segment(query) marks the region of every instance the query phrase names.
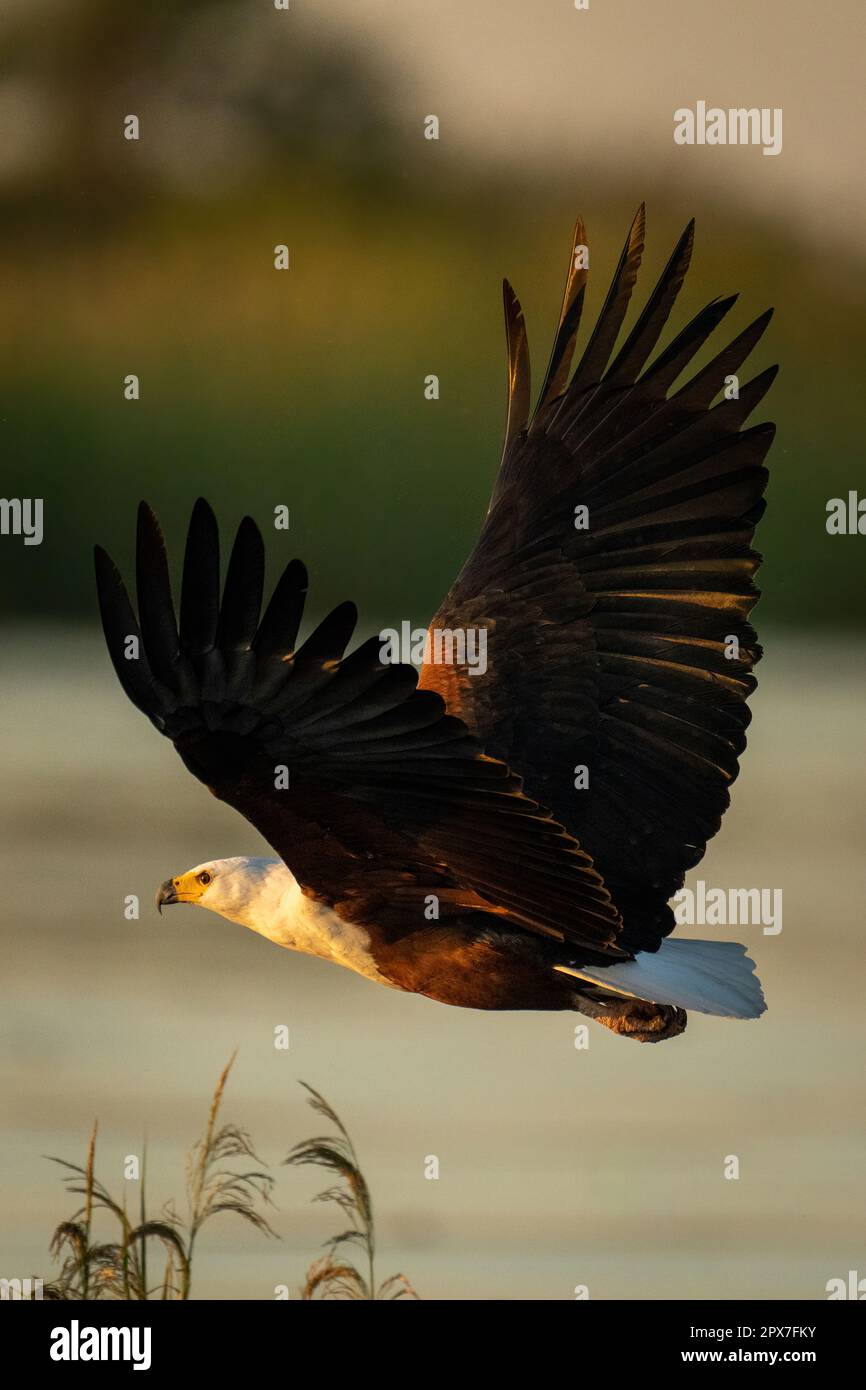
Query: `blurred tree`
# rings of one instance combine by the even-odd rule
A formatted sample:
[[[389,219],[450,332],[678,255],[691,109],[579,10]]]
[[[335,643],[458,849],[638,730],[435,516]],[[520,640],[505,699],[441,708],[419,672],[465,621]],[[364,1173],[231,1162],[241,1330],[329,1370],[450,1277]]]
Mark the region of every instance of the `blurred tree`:
[[[158,189],[177,196],[207,197],[241,192],[252,184],[276,181],[288,157],[332,165],[348,176],[361,177],[394,164],[400,134],[388,101],[396,79],[384,75],[369,52],[335,30],[324,40],[298,15],[265,7],[257,0],[149,0],[146,5],[118,5],[111,0],[77,0],[36,9],[13,5],[0,20],[4,41],[0,72],[0,110],[11,139],[0,161],[0,193],[6,218],[17,210],[42,218],[46,208],[74,210],[80,230],[109,230]],[[131,112],[139,117],[142,129],[133,162],[123,148],[123,118]]]

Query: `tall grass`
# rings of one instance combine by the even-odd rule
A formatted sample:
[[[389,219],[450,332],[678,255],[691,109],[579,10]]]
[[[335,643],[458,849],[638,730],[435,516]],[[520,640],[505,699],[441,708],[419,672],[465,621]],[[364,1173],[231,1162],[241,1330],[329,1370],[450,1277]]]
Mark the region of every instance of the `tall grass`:
[[[179,1216],[172,1201],[164,1205],[158,1215],[148,1214],[146,1189],[147,1147],[143,1145],[137,1217],[129,1216],[125,1199],[118,1201],[96,1175],[97,1123],[93,1124],[84,1165],[50,1156],[63,1170],[67,1193],[84,1198],[80,1206],[55,1229],[50,1245],[51,1257],[61,1263],[57,1277],[43,1286],[46,1300],[188,1300],[191,1294],[194,1255],[202,1228],[217,1215],[234,1214],[268,1238],[276,1235],[266,1218],[275,1182],[256,1153],[248,1133],[237,1125],[218,1120],[226,1086],[235,1059],[234,1054],[220,1074],[210,1103],[205,1130],[188,1155],[186,1177],[186,1216]],[[350,1222],[350,1228],[326,1241],[327,1254],[312,1263],[299,1294],[302,1299],[388,1299],[417,1296],[404,1275],[395,1275],[376,1286],[374,1270],[375,1231],[370,1193],[347,1130],[324,1098],[303,1082],[313,1108],[337,1127],[337,1136],[310,1139],[295,1146],[285,1161],[288,1165],[317,1164],[337,1173],[340,1181],[315,1199],[334,1202]],[[105,1212],[116,1224],[115,1240],[99,1241],[94,1232],[96,1214]],[[364,1274],[337,1253],[353,1243],[364,1252]],[[161,1252],[158,1278],[148,1271],[154,1267],[153,1251]]]
[[[336,1136],[315,1137],[297,1144],[284,1162],[290,1165],[311,1165],[321,1167],[337,1175],[338,1181],[318,1194],[314,1201],[334,1203],[349,1223],[349,1227],[326,1241],[326,1254],[310,1266],[302,1292],[303,1299],[341,1299],[364,1300],[415,1298],[419,1297],[403,1274],[392,1275],[377,1287],[375,1275],[375,1227],[371,1197],[350,1136],[336,1113],[323,1097],[306,1083],[301,1082],[308,1093],[310,1106],[339,1130]],[[357,1248],[363,1257],[363,1273],[343,1254],[343,1250]]]

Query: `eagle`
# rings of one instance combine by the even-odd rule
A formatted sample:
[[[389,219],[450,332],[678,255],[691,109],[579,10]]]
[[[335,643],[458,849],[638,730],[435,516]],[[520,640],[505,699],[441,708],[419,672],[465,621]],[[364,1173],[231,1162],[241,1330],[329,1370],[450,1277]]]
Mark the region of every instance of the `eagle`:
[[[477,542],[430,624],[423,666],[393,659],[379,634],[349,649],[358,617],[352,602],[339,604],[298,644],[309,580],[300,560],[288,562],[263,612],[264,543],[250,516],[238,525],[221,589],[218,524],[203,498],[191,510],[177,616],[163,535],[150,507],[138,508],[136,561],[137,617],[117,567],[100,546],[94,550],[98,596],[107,649],[125,694],[173,744],[188,770],[253,825],[276,855],[210,860],[164,881],[157,904],[195,903],[284,947],[334,961],[376,982],[447,1004],[481,1010],[573,1010],[624,1036],[651,1043],[682,1034],[689,1009],[721,1017],[755,1018],[766,1008],[753,962],[739,943],[673,938],[673,898],[719,828],[744,747],[759,648],[749,617],[757,598],[754,531],[763,511],[772,423],[744,426],[777,374],[772,366],[741,385],[738,373],[772,317],[768,309],[674,389],[738,297],[714,299],[653,356],[691,261],[695,220],[688,224],[643,308],[617,348],[644,249],[644,205],[634,217],[601,311],[573,368],[587,279],[588,243],[582,219],[576,225],[558,328],[533,410],[525,317],[509,282],[503,282],[509,395],[501,463]],[[484,634],[486,661],[437,660],[452,636]]]

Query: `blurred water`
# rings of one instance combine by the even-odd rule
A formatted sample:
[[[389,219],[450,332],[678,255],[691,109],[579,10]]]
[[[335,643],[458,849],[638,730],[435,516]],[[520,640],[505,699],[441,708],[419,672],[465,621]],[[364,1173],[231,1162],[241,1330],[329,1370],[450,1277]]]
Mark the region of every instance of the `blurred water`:
[[[588,1052],[573,1047],[574,1015],[476,1015],[387,991],[321,962],[293,956],[209,914],[181,908],[157,916],[152,897],[160,880],[205,858],[261,849],[254,831],[189,778],[171,749],[121,697],[95,633],[9,629],[3,636],[0,826],[2,982],[0,1078],[3,1130],[0,1194],[0,1275],[51,1274],[46,1248],[53,1227],[72,1208],[45,1153],[82,1160],[92,1117],[100,1118],[99,1176],[121,1193],[123,1155],[138,1152],[147,1130],[152,1201],[182,1196],[184,1154],[203,1128],[210,1089],[233,1047],[240,1050],[223,1113],[249,1128],[264,1159],[277,1165],[293,1143],[322,1128],[303,1103],[298,1077],[321,1089],[349,1125],[367,1172],[379,1216],[380,1274],[404,1269],[425,1298],[571,1298],[576,1284],[588,1284],[591,1297],[823,1297],[827,1278],[866,1268],[863,1234],[863,1032],[864,652],[845,642],[768,639],[750,746],[723,831],[695,875],[716,886],[784,888],[784,931],[774,938],[748,926],[736,932],[757,959],[771,1010],[760,1022],[736,1024],[693,1016],[683,1039],[643,1048],[593,1028]],[[307,1199],[324,1183],[302,1171],[277,1169],[277,1243],[224,1216],[202,1237],[193,1287],[197,1297],[271,1297],[277,1282],[296,1286],[335,1220]],[[122,899],[131,892],[141,897],[141,921],[125,921]],[[725,1181],[722,1164],[731,1153],[740,1158],[740,1181]],[[274,1050],[274,1027],[291,1027],[291,1051]],[[424,1179],[424,1158],[439,1156],[440,1180]]]

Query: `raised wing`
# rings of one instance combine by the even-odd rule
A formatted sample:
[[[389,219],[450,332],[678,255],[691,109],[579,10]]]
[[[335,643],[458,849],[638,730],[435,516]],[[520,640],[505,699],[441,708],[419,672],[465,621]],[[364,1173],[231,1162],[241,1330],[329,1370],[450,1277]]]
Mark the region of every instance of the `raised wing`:
[[[643,251],[644,208],[634,218],[599,319],[569,380],[586,279],[571,265],[552,357],[533,417],[529,419],[529,361],[522,310],[506,281],[505,298],[509,370],[509,409],[502,463],[479,540],[431,624],[431,630],[487,629],[487,673],[430,663],[422,670],[421,687],[438,691],[493,753],[521,772],[529,792],[540,799],[589,852],[624,918],[623,944],[630,949],[655,949],[674,924],[668,903],[720,824],[743,749],[759,647],[748,617],[759,594],[753,579],[761,557],[750,547],[768,475],[762,464],[775,432],[771,424],[742,428],[775,377],[775,367],[738,386],[736,374],[767,326],[772,311],[762,314],[676,392],[673,385],[735,302],[735,296],[711,303],[646,367],[683,282],[692,252],[693,224],[688,225],[644,308],[612,361]],[[579,222],[574,242],[586,244]]]
[[[393,939],[423,926],[428,895],[439,897],[440,918],[476,912],[571,945],[586,959],[608,960],[623,954],[615,943],[620,920],[589,858],[544,809],[522,792],[520,779],[501,761],[487,755],[460,719],[448,715],[438,694],[419,691],[413,668],[381,663],[378,637],[344,656],[357,619],[353,604],[340,605],[296,648],[307,584],[305,568],[296,560],[286,568],[260,622],[264,566],[264,545],[256,525],[246,517],[236,534],[221,599],[217,520],[206,503],[199,500],[190,520],[177,625],[162,534],[150,508],[140,507],[137,548],[138,619],[113,561],[96,548],[98,594],[106,640],[118,677],[128,696],[175,745],[187,767],[221,799],[234,806],[264,835],[309,894]]]

